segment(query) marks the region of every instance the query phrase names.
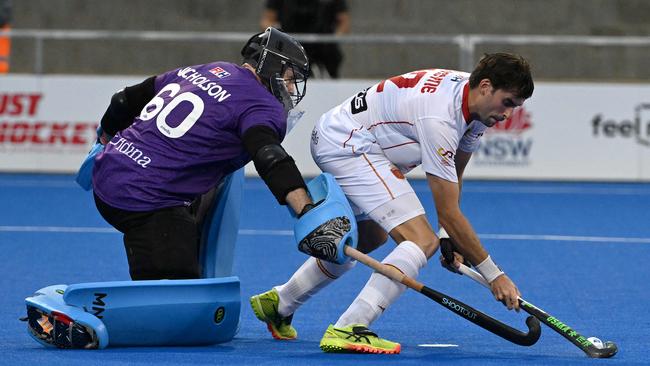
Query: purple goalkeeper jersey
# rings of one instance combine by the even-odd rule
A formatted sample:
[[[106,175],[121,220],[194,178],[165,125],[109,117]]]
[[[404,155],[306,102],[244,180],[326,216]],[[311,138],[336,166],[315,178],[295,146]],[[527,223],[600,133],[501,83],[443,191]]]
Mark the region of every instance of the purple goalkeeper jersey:
[[[145,211],[172,206],[187,205],[220,182],[226,175],[242,167],[252,159],[243,146],[242,137],[245,131],[254,126],[262,125],[270,127],[283,139],[286,132],[286,114],[280,102],[259,82],[251,71],[231,63],[217,62],[181,68],[156,76],[155,81],[155,97],[146,105],[130,127],[118,133],[106,146],[105,150],[97,156],[93,173],[94,194],[113,207],[131,211]]]

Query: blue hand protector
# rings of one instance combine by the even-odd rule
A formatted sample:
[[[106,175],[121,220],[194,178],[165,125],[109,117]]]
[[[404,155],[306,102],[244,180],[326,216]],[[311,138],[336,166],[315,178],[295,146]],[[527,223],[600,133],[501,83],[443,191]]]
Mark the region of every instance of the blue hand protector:
[[[329,173],[324,173],[307,183],[309,193],[313,201],[318,203],[312,208],[300,216],[294,227],[295,238],[298,243],[298,249],[309,255],[338,264],[344,264],[348,259],[344,252],[344,246],[348,245],[356,249],[358,239],[357,224],[351,207],[345,195],[333,177]]]

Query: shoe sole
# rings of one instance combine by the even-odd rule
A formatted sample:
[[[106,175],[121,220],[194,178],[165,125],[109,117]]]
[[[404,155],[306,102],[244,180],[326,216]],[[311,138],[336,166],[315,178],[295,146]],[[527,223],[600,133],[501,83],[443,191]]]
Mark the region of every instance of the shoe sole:
[[[320,348],[325,352],[330,353],[356,353],[379,354],[399,354],[401,350],[401,345],[398,344],[394,349],[385,349],[368,346],[361,345],[347,344],[340,345],[324,344],[320,344]]]
[[[298,336],[290,337],[283,336],[278,333],[275,329],[262,312],[256,309],[262,309],[261,303],[259,300],[259,296],[254,296],[250,298],[250,304],[256,317],[262,322],[266,323],[268,331],[269,331],[274,339],[279,340],[295,340]]]

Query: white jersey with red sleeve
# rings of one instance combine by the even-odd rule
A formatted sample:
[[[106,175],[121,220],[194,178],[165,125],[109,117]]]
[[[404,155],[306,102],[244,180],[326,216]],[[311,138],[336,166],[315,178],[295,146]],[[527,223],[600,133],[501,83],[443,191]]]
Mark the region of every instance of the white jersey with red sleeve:
[[[442,69],[431,69],[411,72],[385,80],[359,93],[328,112],[318,123],[329,125],[319,127],[323,137],[347,151],[357,154],[382,152],[401,172],[406,172],[421,164],[425,172],[453,182],[458,182],[454,159],[457,149],[473,153],[478,147],[480,138],[487,127],[479,121],[471,121],[467,107],[468,83],[469,73]]]

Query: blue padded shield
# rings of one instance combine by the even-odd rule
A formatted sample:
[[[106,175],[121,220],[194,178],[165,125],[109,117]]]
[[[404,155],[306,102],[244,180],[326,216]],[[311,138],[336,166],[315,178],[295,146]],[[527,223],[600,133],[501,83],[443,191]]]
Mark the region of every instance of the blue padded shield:
[[[294,225],[294,233],[296,242],[300,244],[307,237],[329,220],[341,217],[346,217],[350,224],[348,232],[343,232],[337,244],[335,256],[336,258],[335,262],[339,264],[345,263],[348,258],[344,252],[344,246],[347,245],[356,248],[358,241],[357,223],[351,207],[345,195],[333,176],[328,173],[323,173],[310,181],[307,186],[310,195],[313,201],[320,203],[301,217]]]
[[[104,348],[108,346],[186,346],[207,345],[229,341],[233,338],[238,330],[240,318],[240,284],[237,276],[211,279],[183,280],[119,281],[50,286],[40,290],[34,295],[26,299],[27,308],[33,307],[46,314],[59,313],[64,314],[75,322],[91,328],[94,332],[98,340],[96,348]],[[30,335],[40,343],[50,345],[37,337],[30,332]]]
[[[244,177],[244,167],[226,177],[221,188],[215,197],[210,210],[206,216],[202,229],[200,261],[202,268],[202,278],[210,278],[228,276],[232,275],[232,270],[234,255],[234,249],[238,233],[240,215],[241,199]]]
[[[78,307],[67,304],[63,299],[63,295],[68,286],[66,285],[52,285],[39,290],[33,295],[25,299],[29,315],[30,311],[30,307],[38,309],[42,313],[51,315],[54,311],[65,314],[70,318],[74,319],[75,322],[87,328],[91,329],[95,340],[96,348],[106,348],[109,342],[109,338],[107,330],[104,324],[100,319]],[[31,337],[38,342],[47,347],[54,347],[54,343],[48,343],[42,339],[28,327],[28,332]]]
[[[98,142],[96,142],[93,146],[88,154],[82,163],[79,169],[75,180],[84,190],[88,191],[92,190],[92,176],[94,165],[96,155],[103,151],[105,146]]]

